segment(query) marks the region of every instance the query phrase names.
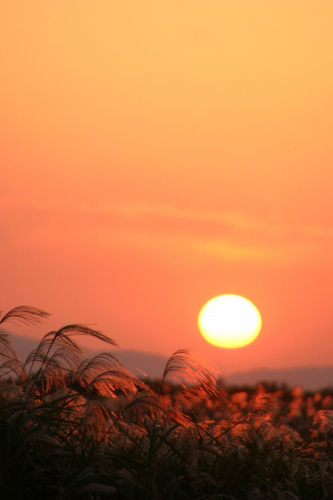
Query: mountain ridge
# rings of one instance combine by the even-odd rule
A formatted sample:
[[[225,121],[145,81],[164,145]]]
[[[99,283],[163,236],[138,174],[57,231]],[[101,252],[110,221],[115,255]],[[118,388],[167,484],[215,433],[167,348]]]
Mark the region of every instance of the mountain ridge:
[[[274,382],[279,385],[285,384],[289,387],[301,386],[305,390],[317,391],[324,388],[333,387],[333,365],[328,365],[320,366],[310,365],[288,368],[275,369],[263,367],[244,371],[237,371],[231,374],[221,374],[222,383],[227,386],[234,385],[255,385],[262,382],[272,383]],[[147,374],[149,378],[161,378],[163,374],[168,357],[159,354],[142,351],[126,349],[107,349],[108,352],[112,352],[126,368],[133,372],[137,376],[141,377]],[[25,360],[28,355],[38,344],[38,340],[28,337],[22,336],[8,332],[11,341],[20,359]],[[102,351],[84,348],[89,356],[93,356]]]

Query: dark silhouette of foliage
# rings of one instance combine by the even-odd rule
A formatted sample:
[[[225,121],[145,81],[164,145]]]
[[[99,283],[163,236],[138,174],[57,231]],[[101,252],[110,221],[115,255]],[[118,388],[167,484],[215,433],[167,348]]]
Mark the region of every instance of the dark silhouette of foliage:
[[[0,498],[12,500],[65,500],[75,498],[84,500],[123,499],[151,500],[266,499],[284,500],[288,499],[317,500],[333,498],[333,394],[328,390],[322,393],[304,393],[302,389],[260,384],[256,387],[224,387],[221,381],[216,385],[218,371],[204,358],[189,350],[179,350],[170,358],[160,381],[140,380],[126,369],[113,353],[103,352],[92,358],[86,358],[83,351],[73,338],[80,335],[101,339],[109,346],[116,346],[115,342],[105,335],[86,326],[73,324],[46,334],[24,362],[19,360],[6,333],[0,330]],[[15,308],[3,316],[0,323],[12,321],[36,325],[48,317],[44,311],[24,306]]]

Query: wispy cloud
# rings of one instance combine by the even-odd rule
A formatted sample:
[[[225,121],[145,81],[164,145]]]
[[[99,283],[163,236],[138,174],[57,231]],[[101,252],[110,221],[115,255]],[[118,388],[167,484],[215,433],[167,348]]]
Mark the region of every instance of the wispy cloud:
[[[48,202],[28,199],[4,198],[0,204],[3,220],[9,234],[14,238],[22,237],[51,243],[52,237],[56,238],[59,233],[64,234],[69,238],[74,234],[77,242],[89,236],[101,245],[111,246],[128,245],[149,251],[153,249],[162,255],[171,254],[194,254],[199,256],[209,255],[228,260],[254,260],[263,262],[267,261],[277,263],[301,263],[330,256],[333,248],[333,229],[317,225],[292,224],[281,221],[272,220],[267,216],[255,217],[241,212],[200,210],[165,204],[133,203],[106,203],[67,205],[63,202],[54,201]]]
[[[207,210],[198,210],[182,208],[172,205],[160,205],[140,203],[127,204],[122,204],[105,206],[105,210],[109,210],[123,216],[133,217],[136,216],[151,216],[189,221],[205,222],[209,223],[214,222],[234,228],[249,231],[260,231],[269,234],[278,234],[282,236],[291,235],[302,235],[310,237],[333,237],[333,228],[326,228],[314,225],[298,224],[291,224],[272,221],[264,217],[259,218],[247,215],[239,211],[224,211],[220,212]]]

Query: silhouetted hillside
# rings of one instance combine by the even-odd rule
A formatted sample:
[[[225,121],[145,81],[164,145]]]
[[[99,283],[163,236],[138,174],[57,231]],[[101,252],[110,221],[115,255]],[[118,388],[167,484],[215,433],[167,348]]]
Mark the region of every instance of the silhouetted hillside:
[[[221,369],[223,382],[227,385],[253,385],[263,382],[275,382],[279,384],[285,383],[290,387],[294,387],[298,385],[307,390],[317,390],[333,386],[333,366],[309,366],[305,367],[298,367],[286,369],[273,369],[263,368],[226,375],[223,376],[222,367],[217,367]],[[112,349],[112,351],[123,364],[131,371],[138,376],[140,376],[140,370],[145,373],[151,378],[161,378],[168,358],[161,355],[133,350]],[[38,341],[34,339],[28,338],[14,334],[10,334],[10,338],[20,359],[26,359],[27,355],[37,346]],[[94,356],[97,352],[90,349],[86,349],[89,356]]]
[[[112,351],[123,365],[136,375],[140,377],[140,372],[143,372],[151,378],[161,378],[168,358],[161,355],[133,350],[112,349]],[[9,337],[20,359],[25,360],[30,352],[37,347],[39,340],[9,333]],[[85,348],[88,356],[93,356],[99,352],[91,349]],[[105,346],[105,350],[109,352],[108,346]]]
[[[253,385],[263,382],[275,382],[279,384],[285,383],[290,387],[301,386],[303,389],[316,391],[317,390],[333,386],[333,366],[308,366],[304,367],[298,367],[286,369],[268,369],[264,368],[241,372],[236,373],[223,377],[223,380],[226,385],[240,385],[244,384]]]

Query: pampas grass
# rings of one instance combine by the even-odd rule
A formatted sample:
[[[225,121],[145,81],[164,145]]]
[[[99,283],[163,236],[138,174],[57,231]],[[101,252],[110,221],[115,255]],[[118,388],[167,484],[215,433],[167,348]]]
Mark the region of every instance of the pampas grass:
[[[262,385],[255,390],[240,389],[231,393],[216,385],[219,370],[198,354],[184,348],[174,353],[168,361],[156,391],[150,383],[135,376],[109,351],[88,359],[76,340],[78,336],[88,336],[104,341],[107,346],[115,346],[116,342],[100,332],[83,325],[72,324],[46,334],[24,362],[19,360],[5,331],[0,331],[0,497],[11,500],[67,500],[76,498],[84,500],[123,499],[151,500],[266,499],[284,500],[289,499],[319,500],[333,498],[333,410],[328,408],[330,395],[307,395],[298,390],[280,389],[271,394]],[[22,305],[1,317],[0,323],[11,322],[38,325],[48,317],[46,312]]]

